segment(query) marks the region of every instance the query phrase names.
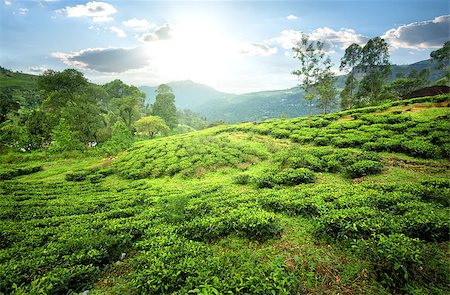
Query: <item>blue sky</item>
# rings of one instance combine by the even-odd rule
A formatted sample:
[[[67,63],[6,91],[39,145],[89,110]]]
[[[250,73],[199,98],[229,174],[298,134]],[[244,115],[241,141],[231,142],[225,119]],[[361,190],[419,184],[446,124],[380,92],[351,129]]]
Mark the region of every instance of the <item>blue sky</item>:
[[[117,78],[135,85],[155,85],[171,81],[188,79],[211,86],[219,90],[237,93],[262,90],[290,88],[298,83],[290,73],[297,67],[297,61],[292,58],[291,49],[302,33],[309,34],[311,39],[325,41],[330,55],[337,67],[346,47],[352,43],[364,44],[369,38],[381,36],[389,42],[392,63],[403,64],[412,63],[429,58],[429,53],[450,39],[449,3],[445,0],[410,0],[374,1],[366,0],[302,1],[81,1],[45,0],[35,1],[1,0],[0,55],[0,65],[9,69],[38,74],[47,69],[61,70],[70,67],[78,68],[93,82],[104,83]]]

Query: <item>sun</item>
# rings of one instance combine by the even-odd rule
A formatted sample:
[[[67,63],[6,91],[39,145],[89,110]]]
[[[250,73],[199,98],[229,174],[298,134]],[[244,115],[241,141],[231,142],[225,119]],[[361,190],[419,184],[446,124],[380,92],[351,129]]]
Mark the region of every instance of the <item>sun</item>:
[[[217,85],[220,81],[229,74],[234,55],[236,51],[232,41],[217,23],[210,19],[198,17],[191,17],[180,20],[173,28],[172,39],[165,41],[160,41],[156,48],[151,49],[156,53],[155,63],[161,76],[173,80],[188,79],[211,85]]]

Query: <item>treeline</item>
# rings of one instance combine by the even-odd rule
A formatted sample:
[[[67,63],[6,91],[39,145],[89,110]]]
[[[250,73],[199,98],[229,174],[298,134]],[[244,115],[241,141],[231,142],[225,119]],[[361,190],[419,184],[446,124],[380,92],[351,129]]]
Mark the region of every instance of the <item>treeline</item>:
[[[94,146],[100,147],[107,154],[112,154],[127,147],[137,138],[151,138],[157,135],[167,135],[205,128],[208,122],[189,110],[177,111],[175,104],[175,98],[170,87],[166,85],[160,85],[157,90],[156,101],[151,105],[144,105],[145,94],[135,87],[126,84],[119,80],[115,80],[103,85],[97,85],[89,82],[82,73],[74,69],[67,69],[61,72],[50,70],[37,78],[36,88],[23,88],[5,87],[0,90],[0,140],[1,150],[25,151],[44,150],[55,153],[77,150],[81,151]]]
[[[342,110],[377,105],[404,98],[407,94],[427,86],[431,85],[430,76],[430,69],[426,68],[419,72],[412,70],[406,75],[401,71],[394,73],[394,79],[389,82],[389,78],[393,76],[388,45],[385,40],[379,37],[372,38],[363,46],[353,43],[346,49],[344,55],[341,59],[340,70],[348,73],[345,81],[345,85],[339,95],[340,100],[337,99],[338,91],[335,86],[337,79],[336,75],[331,69],[333,65],[324,48],[326,44],[324,42],[311,40],[304,34],[301,39],[293,49],[295,58],[299,60],[300,67],[291,74],[297,75],[301,83],[300,86],[304,91],[309,107],[309,114],[311,115],[313,106],[325,113],[334,108],[339,103]],[[450,40],[439,49],[430,53],[431,59],[437,63],[439,69],[449,69]],[[446,75],[436,82],[437,85],[449,85],[450,72],[446,70]]]

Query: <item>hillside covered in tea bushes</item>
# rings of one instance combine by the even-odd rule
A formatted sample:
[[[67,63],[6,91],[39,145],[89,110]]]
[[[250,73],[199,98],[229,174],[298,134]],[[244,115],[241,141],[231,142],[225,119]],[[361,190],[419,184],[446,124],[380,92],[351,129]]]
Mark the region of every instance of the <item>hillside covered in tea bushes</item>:
[[[2,155],[0,178],[0,293],[9,294],[338,294],[445,294],[449,292],[449,266],[450,136],[450,96],[442,95],[395,102],[389,104],[317,116],[218,126],[194,132],[138,142],[125,152],[110,158],[55,155],[49,158],[43,153]]]

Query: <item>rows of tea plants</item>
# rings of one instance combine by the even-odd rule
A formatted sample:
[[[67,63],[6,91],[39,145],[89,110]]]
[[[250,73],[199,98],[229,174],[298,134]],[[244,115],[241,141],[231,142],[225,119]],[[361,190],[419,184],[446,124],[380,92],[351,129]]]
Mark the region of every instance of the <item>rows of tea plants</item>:
[[[448,121],[445,108],[440,108],[430,117],[411,115],[403,109],[393,111],[385,106],[355,110],[311,118],[282,119],[215,128],[194,133],[140,142],[110,164],[108,159],[86,162],[85,166],[77,164],[64,169],[53,163],[11,163],[2,167],[0,189],[0,294],[70,294],[89,290],[89,294],[238,294],[389,293],[444,294],[449,293],[450,267],[448,258],[450,189],[449,172],[439,169],[415,169],[417,162],[427,168],[437,165],[449,166],[442,158],[446,153]],[[380,151],[399,152],[426,159],[411,159],[411,168],[386,165],[389,155]],[[399,170],[411,178],[390,178]],[[443,98],[426,98],[415,102],[439,100]],[[323,263],[325,253],[331,261]],[[413,101],[396,103],[400,106]]]
[[[200,175],[207,171],[214,170],[218,168],[227,166],[236,167],[243,163],[255,163],[268,158],[268,152],[260,144],[247,141],[240,141],[234,140],[225,135],[217,136],[206,135],[202,136],[183,135],[150,141],[137,145],[129,150],[127,155],[123,156],[114,163],[114,167],[122,177],[133,179],[139,179],[149,177],[173,176],[179,174],[187,176]]]
[[[416,118],[412,116],[409,108],[383,113],[370,113],[366,111],[383,111],[394,104],[364,109],[360,109],[325,115],[317,116],[310,119],[306,118],[298,118],[290,120],[270,120],[257,123],[248,123],[229,127],[222,131],[231,131],[252,132],[265,135],[269,135],[276,138],[286,138],[301,144],[313,144],[317,146],[333,146],[341,148],[353,147],[369,151],[382,152],[394,152],[403,153],[414,157],[438,159],[450,157],[450,138],[448,134],[450,130],[450,110],[446,108],[440,108],[441,113],[431,118]],[[442,101],[450,99],[448,95],[442,95],[435,97],[430,97],[398,102],[404,105],[415,102]]]
[[[293,189],[266,190],[260,195],[259,202],[264,209],[284,213],[290,216],[307,216],[314,219],[316,226],[316,234],[319,238],[340,243],[343,247],[369,260],[373,267],[372,271],[379,281],[389,288],[400,289],[410,284],[425,285],[427,284],[445,289],[448,285],[450,265],[446,255],[450,224],[450,209],[448,205],[450,198],[450,181],[445,178],[414,184],[401,185],[397,184],[363,184],[337,188],[330,185],[317,185]]]

